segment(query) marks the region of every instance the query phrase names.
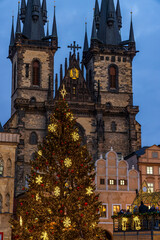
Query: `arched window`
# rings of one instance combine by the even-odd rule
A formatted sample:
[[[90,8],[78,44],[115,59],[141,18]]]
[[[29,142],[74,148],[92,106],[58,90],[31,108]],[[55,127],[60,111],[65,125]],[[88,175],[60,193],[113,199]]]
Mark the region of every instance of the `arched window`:
[[[3,176],[4,166],[3,160],[1,156],[0,157],[0,176]]]
[[[117,128],[117,126],[115,122],[113,121],[111,124],[111,128],[112,132],[116,132]]]
[[[6,196],[6,204],[7,212],[10,212],[10,195],[8,193]]]
[[[17,83],[17,75],[16,62],[14,66],[13,79],[13,89],[15,90],[17,86],[16,87]]]
[[[7,176],[11,176],[12,164],[10,159],[8,159],[7,162]]]
[[[2,195],[0,193],[0,213],[2,213],[2,206],[3,202]]]
[[[117,89],[118,87],[118,74],[117,67],[113,65],[109,67],[109,88],[112,89]]]
[[[30,144],[35,145],[38,143],[38,138],[36,133],[34,132],[32,132],[30,136]]]
[[[40,64],[38,60],[35,60],[33,63],[33,85],[39,86],[40,84]]]
[[[36,103],[36,98],[35,97],[31,97],[30,102],[31,103]]]

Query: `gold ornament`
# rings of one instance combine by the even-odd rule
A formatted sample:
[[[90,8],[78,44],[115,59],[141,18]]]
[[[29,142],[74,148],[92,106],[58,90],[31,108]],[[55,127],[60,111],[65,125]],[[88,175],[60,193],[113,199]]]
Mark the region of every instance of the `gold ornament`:
[[[66,116],[68,118],[72,121],[74,119],[73,114],[69,113],[67,113]]]
[[[22,228],[23,224],[23,220],[21,215],[20,217],[20,225]]]
[[[50,208],[48,208],[48,213],[51,214],[52,214],[52,212]]]
[[[60,196],[60,188],[57,186],[54,191],[54,195],[57,197]]]
[[[73,67],[70,71],[70,78],[74,79],[74,80],[78,78],[79,78],[79,70],[78,69],[74,67],[74,69]]]
[[[68,169],[72,164],[72,160],[68,158],[66,158],[64,162],[64,164]]]
[[[56,132],[57,128],[57,124],[51,124],[48,126],[48,130],[51,132]]]
[[[93,191],[92,187],[88,187],[87,189],[86,187],[86,194],[90,196],[92,193],[93,195]]]
[[[141,224],[140,220],[138,216],[137,216],[133,218],[134,222],[134,223],[136,230],[140,230],[141,228]]]
[[[46,232],[42,232],[41,239],[45,240],[49,240],[47,232],[45,231]]]
[[[36,177],[36,182],[39,186],[43,181],[42,180],[42,177],[39,175],[40,176]]]
[[[63,83],[63,87],[61,91],[60,92],[64,100],[65,95],[66,97],[67,92]]]
[[[39,156],[42,156],[42,150],[39,150],[38,153]]]
[[[67,183],[65,183],[65,187],[69,187],[69,184]]]
[[[39,194],[36,194],[36,201],[39,201],[41,198],[40,199]]]
[[[35,222],[37,223],[38,222],[38,218],[35,218]]]
[[[74,141],[80,140],[79,139],[79,134],[77,132],[73,132],[72,135]]]
[[[122,231],[126,231],[126,226],[128,219],[124,217],[122,219]]]
[[[64,227],[67,228],[71,226],[71,221],[69,217],[66,217],[64,221],[63,222]]]

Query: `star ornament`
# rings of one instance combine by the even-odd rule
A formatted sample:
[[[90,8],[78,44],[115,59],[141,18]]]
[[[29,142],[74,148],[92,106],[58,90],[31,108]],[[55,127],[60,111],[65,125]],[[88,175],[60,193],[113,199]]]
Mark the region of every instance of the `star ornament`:
[[[49,240],[47,232],[45,231],[46,232],[42,232],[41,239],[45,240]]]
[[[57,125],[55,124],[50,124],[48,127],[48,131],[51,132],[56,132],[57,128]]]
[[[70,119],[70,121],[74,120],[73,114],[69,113],[68,114],[67,112],[66,117]]]
[[[91,195],[93,194],[93,188],[92,187],[88,187],[87,189],[86,187],[86,194],[90,196]]]
[[[60,188],[57,186],[54,191],[54,195],[57,197],[60,196]]]
[[[67,228],[71,226],[71,221],[69,217],[66,217],[64,221],[63,222],[64,227]]]
[[[39,186],[43,181],[42,180],[42,177],[39,175],[40,176],[36,177],[36,182]]]
[[[42,150],[39,150],[38,153],[39,156],[42,156]]]
[[[77,132],[73,132],[72,135],[72,137],[74,141],[78,141],[79,139],[79,134]]]
[[[68,158],[66,158],[64,162],[64,164],[68,169],[72,164],[72,160]]]
[[[67,93],[66,89],[65,88],[64,84],[63,83],[63,87],[60,92],[62,96],[63,100],[64,99]]]

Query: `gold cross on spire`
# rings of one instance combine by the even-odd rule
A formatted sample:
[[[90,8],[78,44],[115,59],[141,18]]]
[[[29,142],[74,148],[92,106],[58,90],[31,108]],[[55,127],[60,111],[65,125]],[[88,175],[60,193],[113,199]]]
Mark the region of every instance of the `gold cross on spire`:
[[[63,87],[60,92],[63,98],[64,99],[67,93],[66,88],[65,90],[65,85],[63,83]]]

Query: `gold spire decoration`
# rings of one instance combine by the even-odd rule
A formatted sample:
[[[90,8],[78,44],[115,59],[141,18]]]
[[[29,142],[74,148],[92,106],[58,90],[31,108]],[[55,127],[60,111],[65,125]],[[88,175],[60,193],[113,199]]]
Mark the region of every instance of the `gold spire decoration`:
[[[61,91],[60,92],[63,98],[64,99],[67,93],[66,89],[65,88],[64,84],[63,83],[63,87]]]

